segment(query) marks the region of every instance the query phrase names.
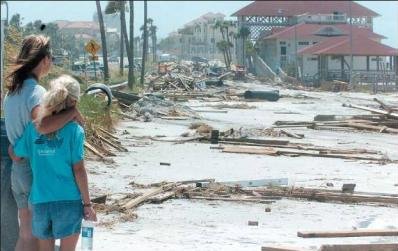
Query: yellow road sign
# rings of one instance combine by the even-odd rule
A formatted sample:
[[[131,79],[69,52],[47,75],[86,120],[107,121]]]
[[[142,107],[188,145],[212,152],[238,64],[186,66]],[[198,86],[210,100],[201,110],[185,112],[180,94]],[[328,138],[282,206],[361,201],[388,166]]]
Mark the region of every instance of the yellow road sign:
[[[93,55],[93,56],[98,52],[101,47],[95,40],[91,40],[86,44],[85,49],[85,50]]]

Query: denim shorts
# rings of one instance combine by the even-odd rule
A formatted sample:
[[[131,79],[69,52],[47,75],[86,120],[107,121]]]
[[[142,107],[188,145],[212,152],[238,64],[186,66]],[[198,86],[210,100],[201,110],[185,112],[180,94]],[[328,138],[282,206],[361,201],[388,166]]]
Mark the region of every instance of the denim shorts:
[[[32,213],[32,234],[39,239],[62,239],[75,234],[80,234],[81,229],[81,225],[83,217],[83,203],[79,200],[75,200],[71,201],[60,201],[43,203],[35,204],[31,205]]]
[[[18,209],[24,208],[28,208],[28,200],[31,188],[32,182],[32,172],[29,161],[27,159],[23,159],[17,162],[13,161],[11,172],[11,186],[12,190]]]

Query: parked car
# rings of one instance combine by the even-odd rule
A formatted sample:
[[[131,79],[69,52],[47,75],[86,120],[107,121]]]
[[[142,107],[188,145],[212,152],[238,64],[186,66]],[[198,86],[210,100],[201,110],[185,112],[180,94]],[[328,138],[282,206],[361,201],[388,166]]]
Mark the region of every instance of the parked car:
[[[203,63],[207,64],[209,62],[208,59],[202,57],[196,56],[195,56],[191,58],[191,62],[192,61],[195,63],[200,62],[198,63]]]

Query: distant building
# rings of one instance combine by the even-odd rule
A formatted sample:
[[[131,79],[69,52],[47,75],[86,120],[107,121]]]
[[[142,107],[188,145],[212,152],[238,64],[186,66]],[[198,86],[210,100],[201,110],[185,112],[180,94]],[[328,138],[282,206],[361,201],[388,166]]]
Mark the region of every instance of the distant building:
[[[53,23],[56,23],[61,33],[73,35],[76,39],[82,39],[85,41],[87,41],[91,39],[96,39],[97,41],[100,37],[100,32],[98,23],[90,21],[72,21],[58,20]]]
[[[214,27],[217,21],[224,21],[225,15],[221,13],[215,13],[209,12],[197,18],[186,24],[176,32],[171,33],[161,44],[163,45],[162,51],[174,54],[183,59],[189,59],[194,56],[204,57],[210,59],[216,59],[223,60],[223,55],[221,51],[217,49],[217,42],[224,40],[219,29]],[[236,27],[229,27],[229,33],[234,32],[236,33]],[[235,45],[235,40],[231,35],[230,38],[231,42]],[[231,48],[231,52],[233,52],[235,48]]]
[[[286,70],[289,66],[293,65],[299,77],[311,79],[333,79],[348,80],[351,62],[351,53],[353,57],[352,71],[357,74],[370,75],[368,74],[382,71],[386,74],[397,75],[397,50],[381,43],[385,37],[373,32],[373,18],[380,16],[375,12],[355,2],[343,1],[255,1],[233,14],[238,17],[238,27],[248,27],[251,32],[251,40],[256,42],[259,55],[270,68],[276,72],[280,69]],[[240,62],[244,61],[240,54],[238,58]],[[238,44],[238,48],[242,48],[242,44]]]

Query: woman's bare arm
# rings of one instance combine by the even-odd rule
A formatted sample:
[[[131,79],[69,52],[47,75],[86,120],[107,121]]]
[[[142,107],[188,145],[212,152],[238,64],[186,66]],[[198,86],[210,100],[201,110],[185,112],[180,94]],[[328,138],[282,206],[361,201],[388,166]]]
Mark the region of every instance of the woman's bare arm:
[[[80,124],[84,123],[83,119],[79,111],[75,107],[61,112],[57,114],[48,116],[42,119],[41,123],[35,123],[36,129],[42,134],[46,134],[54,132],[60,129],[66,125],[69,121],[75,120]],[[41,106],[37,106],[32,109],[32,119],[33,121],[37,118],[40,107]]]

